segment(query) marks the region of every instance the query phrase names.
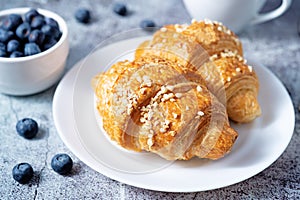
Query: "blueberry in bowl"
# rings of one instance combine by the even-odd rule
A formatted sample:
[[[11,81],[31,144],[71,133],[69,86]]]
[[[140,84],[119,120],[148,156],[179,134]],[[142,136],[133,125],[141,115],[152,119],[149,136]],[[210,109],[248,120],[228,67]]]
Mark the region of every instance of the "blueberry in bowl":
[[[64,68],[69,51],[68,32],[66,23],[62,17],[52,11],[34,8],[14,8],[0,11],[0,93],[11,95],[30,95],[44,90],[48,88],[58,81],[64,70]]]

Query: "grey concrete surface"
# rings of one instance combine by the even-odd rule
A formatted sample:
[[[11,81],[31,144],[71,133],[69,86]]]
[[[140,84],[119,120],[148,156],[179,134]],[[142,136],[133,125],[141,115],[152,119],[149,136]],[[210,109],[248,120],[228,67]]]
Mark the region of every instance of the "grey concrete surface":
[[[253,56],[260,62],[269,68],[284,84],[289,92],[295,108],[296,122],[294,133],[291,141],[284,153],[269,167],[257,175],[234,185],[210,191],[191,193],[170,193],[151,191],[130,186],[113,180],[93,170],[74,156],[59,137],[53,121],[52,112],[52,100],[56,85],[45,91],[35,95],[23,97],[17,97],[0,94],[0,199],[140,199],[300,199],[300,114],[300,36],[297,32],[297,23],[300,19],[300,1],[295,0],[287,13],[273,21],[247,28],[240,36],[244,46],[245,54]],[[106,0],[99,1],[89,0],[82,1],[78,0],[44,0],[40,3],[32,0],[0,0],[0,10],[10,8],[27,6],[45,8],[57,12],[67,21],[70,34],[70,52],[67,63],[66,72],[78,61],[88,54],[97,44],[112,35],[123,31],[138,27],[141,19],[148,18],[152,19],[159,25],[170,23],[178,23],[191,21],[188,14],[180,0],[126,1],[131,14],[126,17],[117,16],[111,10],[111,6],[114,1]],[[37,120],[41,128],[38,137],[32,140],[27,140],[18,136],[15,130],[17,120],[25,117],[31,117]],[[61,152],[69,153],[74,161],[74,167],[72,173],[66,176],[61,176],[53,172],[50,165],[51,159],[55,154]],[[14,165],[23,161],[31,163],[35,172],[34,177],[29,184],[21,185],[13,180],[11,172]],[[80,7],[85,7],[91,10],[93,19],[91,24],[83,25],[76,22],[73,16],[75,10]],[[276,6],[278,1],[269,1],[265,9]]]

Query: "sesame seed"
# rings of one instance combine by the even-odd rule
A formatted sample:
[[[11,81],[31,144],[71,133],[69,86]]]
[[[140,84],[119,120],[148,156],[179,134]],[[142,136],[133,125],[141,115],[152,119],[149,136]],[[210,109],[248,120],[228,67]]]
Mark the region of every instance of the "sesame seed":
[[[227,81],[230,82],[231,81],[231,77],[227,77]]]
[[[167,28],[163,27],[159,30],[162,32],[166,32],[167,30]]]
[[[170,131],[170,135],[173,136],[177,135],[176,134],[176,132],[174,131]]]
[[[240,72],[242,70],[240,68],[236,68],[236,72]]]
[[[161,92],[163,93],[167,92],[167,88],[164,86],[161,87]]]
[[[180,98],[182,97],[182,93],[177,93],[176,92],[175,97]]]
[[[148,138],[147,143],[147,144],[149,147],[153,146],[153,142],[152,138]]]
[[[202,90],[201,86],[198,85],[196,88],[198,92],[202,92]]]
[[[197,115],[202,116],[204,116],[204,112],[200,111],[199,112],[198,110]]]
[[[166,87],[167,90],[172,91],[174,90],[174,86],[168,85]]]
[[[189,110],[189,106],[186,106],[186,110]]]
[[[162,128],[160,128],[160,132],[163,133],[167,132],[166,131],[166,129]]]
[[[193,18],[191,21],[191,23],[196,23],[197,21],[197,20]]]
[[[171,102],[175,102],[176,100],[173,98],[170,99]]]
[[[252,66],[249,65],[248,68],[251,73],[253,69]]]
[[[173,117],[176,119],[178,116],[176,113],[173,113]]]
[[[148,88],[141,88],[140,90],[141,94],[145,94],[145,93],[147,89]]]

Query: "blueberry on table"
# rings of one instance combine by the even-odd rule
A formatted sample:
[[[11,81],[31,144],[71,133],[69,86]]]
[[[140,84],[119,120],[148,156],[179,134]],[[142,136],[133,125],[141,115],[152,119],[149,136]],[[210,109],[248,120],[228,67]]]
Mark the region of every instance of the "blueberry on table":
[[[14,35],[15,34],[11,31],[9,31],[2,29],[0,29],[0,42],[5,43],[6,43],[10,40],[13,39]]]
[[[26,12],[24,16],[25,20],[25,21],[30,23],[34,17],[38,16],[39,15],[40,15],[37,10],[32,8],[33,9],[31,9],[27,12]]]
[[[8,57],[8,55],[6,51],[2,49],[0,49],[0,57]]]
[[[42,45],[45,39],[45,34],[40,30],[36,29],[34,30],[30,33],[28,37],[28,41],[31,42],[35,43],[39,45]]]
[[[17,27],[16,32],[17,37],[21,39],[22,40],[28,39],[26,38],[29,36],[31,29],[30,24],[27,22],[25,22],[23,23]]]
[[[26,43],[24,49],[24,55],[27,56],[28,56],[40,53],[41,51],[41,50],[37,44],[35,43]]]
[[[22,57],[25,55],[21,52],[19,51],[15,51],[10,54],[10,58],[13,58]]]
[[[16,129],[18,134],[23,137],[27,139],[31,139],[31,138],[35,137],[38,132],[38,125],[36,121],[30,118],[26,118],[19,120],[16,125]]]
[[[22,184],[24,184],[30,181],[30,180],[33,176],[33,169],[30,164],[26,163],[20,163],[14,166],[12,171],[13,179]]]
[[[113,7],[113,11],[117,14],[122,16],[126,16],[127,12],[127,8],[125,4],[121,3],[116,3]]]
[[[140,22],[140,27],[146,30],[148,30],[152,31],[155,26],[156,26],[154,22],[154,21],[147,19],[143,20]]]
[[[17,14],[11,14],[9,15],[3,19],[1,25],[2,23],[1,27],[5,30],[10,31],[14,31],[22,22],[23,24],[23,21],[21,15]]]
[[[34,17],[31,22],[30,25],[32,29],[40,29],[45,23],[44,17],[41,15],[37,15],[39,16]]]
[[[72,168],[73,164],[73,162],[69,155],[65,154],[58,154],[54,156],[51,161],[51,166],[53,170],[59,174],[64,175],[70,172]]]
[[[19,41],[14,39],[12,40],[10,40],[7,45],[7,52],[11,53],[11,52],[15,51],[19,51],[21,50],[21,46]]]
[[[89,10],[83,8],[79,8],[81,9],[76,10],[75,15],[75,17],[78,22],[85,23],[89,23],[91,17],[90,12]]]

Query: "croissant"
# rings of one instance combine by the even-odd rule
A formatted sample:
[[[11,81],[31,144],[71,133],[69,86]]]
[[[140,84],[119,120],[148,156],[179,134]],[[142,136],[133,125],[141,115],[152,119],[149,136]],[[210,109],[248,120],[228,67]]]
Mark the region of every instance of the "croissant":
[[[127,149],[137,151],[146,151],[155,153],[168,160],[187,160],[195,157],[213,159],[218,159],[229,153],[238,135],[236,131],[230,127],[225,107],[207,88],[204,81],[200,75],[190,70],[184,71],[178,63],[155,56],[139,57],[133,61],[122,61],[117,63],[112,66],[105,72],[99,74],[93,78],[92,83],[97,101],[96,105],[99,114],[102,118],[103,122],[103,127],[109,137],[119,145]]]
[[[194,71],[202,76],[211,92],[226,106],[229,118],[234,121],[242,123],[251,121],[261,114],[261,110],[257,98],[259,86],[259,81],[253,68],[245,63],[246,61],[243,57],[243,52],[241,43],[235,34],[220,23],[205,20],[200,22],[194,21],[189,25],[166,25],[156,32],[151,40],[143,42],[138,48],[135,55],[136,58],[143,56],[155,55],[175,62],[181,65],[183,71],[190,70]]]

